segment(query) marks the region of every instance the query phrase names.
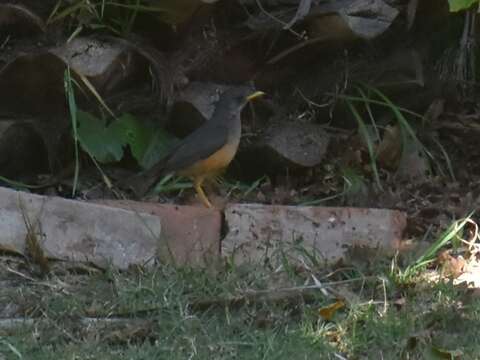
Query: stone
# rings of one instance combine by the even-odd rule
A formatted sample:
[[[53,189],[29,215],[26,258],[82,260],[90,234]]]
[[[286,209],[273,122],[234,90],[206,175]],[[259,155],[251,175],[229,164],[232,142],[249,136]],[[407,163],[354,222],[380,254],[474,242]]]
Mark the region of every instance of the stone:
[[[123,44],[119,42],[108,42],[95,39],[79,37],[75,37],[73,40],[58,47],[52,50],[51,53],[57,56],[65,62],[75,72],[88,78],[97,91],[101,93],[107,91],[111,93],[114,88],[128,78],[135,70],[135,63],[131,51]]]
[[[170,132],[179,137],[184,137],[196,129],[211,118],[214,112],[216,103],[221,95],[228,87],[224,85],[207,82],[196,82],[192,82],[180,92],[171,110],[167,128]]]
[[[231,260],[236,264],[249,263],[264,263],[277,264],[286,258],[298,262],[308,262],[314,259],[319,262],[330,264],[346,259],[359,249],[369,249],[386,253],[391,253],[400,248],[402,243],[402,234],[406,226],[406,214],[396,210],[327,207],[274,206],[255,204],[238,204],[228,206],[225,211],[225,219],[228,232],[222,242],[222,257]]]
[[[87,261],[103,268],[110,264],[121,269],[126,269],[132,265],[147,265],[152,264],[155,258],[157,242],[161,235],[161,223],[158,217],[118,208],[114,208],[103,205],[54,197],[36,195],[0,187],[0,247],[24,254],[27,232],[26,220],[30,223],[36,233],[39,244],[48,258],[78,261]]]
[[[265,146],[280,159],[283,164],[304,167],[312,167],[320,164],[327,150],[330,138],[323,128],[319,125],[307,123],[282,122],[274,124],[267,129],[265,133]]]

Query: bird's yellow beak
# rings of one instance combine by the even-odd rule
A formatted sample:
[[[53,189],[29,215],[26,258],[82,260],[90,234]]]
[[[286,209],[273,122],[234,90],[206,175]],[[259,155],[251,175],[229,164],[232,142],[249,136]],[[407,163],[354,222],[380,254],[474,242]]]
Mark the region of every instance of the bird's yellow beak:
[[[246,97],[247,101],[250,101],[254,99],[262,96],[266,94],[265,93],[261,91],[256,91],[250,95]]]

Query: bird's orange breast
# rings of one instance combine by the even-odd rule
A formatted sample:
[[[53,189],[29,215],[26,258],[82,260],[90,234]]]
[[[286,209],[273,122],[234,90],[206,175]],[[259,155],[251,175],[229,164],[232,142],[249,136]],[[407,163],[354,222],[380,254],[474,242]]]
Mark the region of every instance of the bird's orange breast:
[[[190,177],[198,177],[202,176],[207,177],[215,175],[227,167],[234,157],[238,148],[238,144],[227,144],[213,154],[207,158],[198,161],[194,164],[178,172],[179,175]]]

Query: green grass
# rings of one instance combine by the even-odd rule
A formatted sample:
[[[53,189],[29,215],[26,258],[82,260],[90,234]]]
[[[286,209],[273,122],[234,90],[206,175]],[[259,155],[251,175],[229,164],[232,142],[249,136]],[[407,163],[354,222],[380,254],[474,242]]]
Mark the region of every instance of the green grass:
[[[470,296],[468,291],[446,283],[434,284],[425,282],[419,277],[407,285],[396,283],[387,265],[377,265],[373,268],[360,270],[353,268],[337,272],[333,276],[319,270],[274,272],[261,269],[237,268],[217,273],[198,270],[178,269],[166,266],[146,271],[133,270],[126,272],[107,271],[88,274],[74,274],[57,270],[46,279],[33,281],[2,270],[2,283],[11,284],[0,289],[0,308],[16,308],[15,316],[33,318],[35,324],[7,329],[0,326],[0,358],[13,359],[290,359],[376,359],[427,358],[436,351],[462,351],[465,359],[475,359],[480,350],[480,300]],[[337,311],[331,321],[323,321],[318,311],[336,299],[315,288],[302,293],[305,284],[313,285],[312,275],[322,283],[330,294],[345,294],[347,306]],[[291,290],[296,296],[268,296],[280,293],[271,289]],[[90,318],[117,319],[112,323],[94,324]]]
[[[376,88],[363,84],[358,84],[355,89],[359,96],[345,95],[338,95],[339,98],[344,100],[358,126],[358,132],[365,143],[368,152],[373,178],[378,189],[383,189],[377,162],[377,147],[381,140],[378,123],[373,111],[373,107],[378,108],[383,107],[388,109],[391,113],[392,117],[400,129],[401,138],[400,142],[402,147],[403,156],[407,155],[408,144],[411,144],[417,148],[422,157],[429,161],[429,164],[434,166],[438,174],[445,176],[449,175],[453,179],[455,179],[451,160],[448,154],[440,143],[434,139],[432,140],[438,147],[443,158],[443,161],[435,156],[420,140],[416,133],[421,124],[418,120],[424,120],[422,116],[407,109],[403,108],[392,102],[386,95]],[[412,126],[411,123],[415,124],[416,121],[416,126]]]

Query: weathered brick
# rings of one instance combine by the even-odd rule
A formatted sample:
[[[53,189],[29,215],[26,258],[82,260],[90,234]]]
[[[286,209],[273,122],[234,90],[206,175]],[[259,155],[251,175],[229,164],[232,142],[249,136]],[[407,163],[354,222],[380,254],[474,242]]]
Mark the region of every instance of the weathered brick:
[[[406,215],[400,211],[376,209],[282,206],[276,206],[249,204],[229,205],[225,210],[225,218],[228,229],[228,233],[222,243],[222,257],[232,257],[234,263],[276,261],[286,257],[295,260],[304,260],[309,261],[308,256],[315,256],[317,260],[332,263],[344,258],[353,249],[377,249],[390,252],[398,248],[402,239],[402,234],[406,225]]]
[[[141,202],[126,200],[105,200],[100,203],[108,205],[118,207],[143,213],[147,213],[158,217],[162,224],[162,234],[157,247],[157,255],[160,260],[171,262],[177,265],[202,266],[215,263],[219,259],[220,251],[220,242],[222,217],[219,211],[205,208],[202,206],[181,206],[148,202]]]
[[[27,230],[24,215],[34,228],[40,245],[48,257],[60,259],[80,261],[90,261],[100,266],[104,266],[109,263],[119,268],[124,269],[133,264],[144,265],[151,262],[155,256],[157,241],[161,234],[161,224],[158,217],[108,206],[54,197],[36,195],[0,187],[0,246],[24,253]]]

